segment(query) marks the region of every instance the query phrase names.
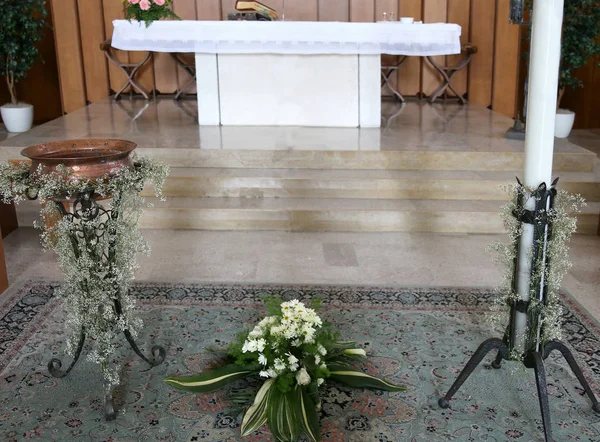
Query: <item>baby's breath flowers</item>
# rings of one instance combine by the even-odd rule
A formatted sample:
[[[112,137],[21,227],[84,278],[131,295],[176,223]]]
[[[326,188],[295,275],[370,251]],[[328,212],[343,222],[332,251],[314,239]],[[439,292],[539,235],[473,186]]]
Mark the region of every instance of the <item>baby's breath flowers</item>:
[[[532,320],[524,336],[516,338],[532,345],[537,341],[538,326],[542,333],[540,337],[542,346],[549,341],[560,339],[562,334],[561,325],[562,308],[559,293],[563,277],[571,266],[568,254],[569,250],[568,243],[576,228],[577,220],[573,215],[581,210],[585,203],[581,195],[573,195],[558,188],[554,201],[554,207],[545,213],[551,226],[551,234],[546,247],[546,260],[536,260],[537,264],[531,271],[530,300],[527,314]],[[514,301],[520,299],[514,288],[519,242],[522,231],[522,224],[517,217],[524,209],[520,201],[531,196],[533,190],[513,183],[502,186],[510,194],[510,200],[501,210],[501,216],[510,241],[506,243],[495,243],[490,248],[496,255],[497,261],[505,266],[502,283],[499,289],[500,296],[494,301],[493,313],[490,317],[494,326],[501,329],[506,327],[507,314]],[[547,284],[546,303],[540,303],[537,298],[542,283]],[[509,358],[517,360],[523,358],[524,354],[517,354],[515,349]],[[537,245],[543,248],[543,236]]]
[[[267,423],[276,440],[297,441],[303,433],[312,441],[320,440],[318,416],[317,411],[320,407],[319,388],[328,380],[342,383],[357,388],[370,388],[389,391],[403,391],[405,388],[356,370],[351,366],[351,362],[366,356],[365,350],[355,347],[355,343],[338,341],[339,336],[317,313],[320,304],[315,301],[310,308],[296,299],[284,302],[276,298],[266,298],[269,315],[260,320],[250,331],[239,333],[237,341],[230,345],[224,367],[195,376],[166,378],[166,382],[178,389],[200,393],[213,391],[227,384],[248,376],[256,376],[265,382],[257,392],[253,403],[245,412],[241,427],[241,435],[245,437]],[[245,402],[248,394],[232,396],[234,403]]]
[[[19,202],[30,197],[46,203],[36,225],[41,231],[41,238],[44,249],[56,252],[65,280],[56,293],[66,299],[66,326],[70,333],[66,351],[72,355],[76,353],[83,329],[86,336],[94,341],[94,347],[87,357],[100,365],[108,387],[118,384],[118,368],[108,362],[115,348],[113,340],[120,331],[128,330],[135,338],[143,323],[135,314],[135,301],[129,295],[129,287],[137,267],[137,254],[151,252],[139,229],[139,220],[146,204],[140,193],[147,181],[154,185],[157,196],[162,198],[162,187],[168,174],[168,166],[148,159],[136,159],[133,168],[123,168],[113,176],[90,180],[72,177],[64,167],[58,167],[53,173],[44,173],[41,168],[34,174],[30,173],[28,164],[0,164],[0,199],[6,202]],[[56,198],[76,201],[73,211],[79,212],[65,214]],[[95,202],[98,196],[111,198],[105,201]],[[48,219],[57,221],[49,224]]]

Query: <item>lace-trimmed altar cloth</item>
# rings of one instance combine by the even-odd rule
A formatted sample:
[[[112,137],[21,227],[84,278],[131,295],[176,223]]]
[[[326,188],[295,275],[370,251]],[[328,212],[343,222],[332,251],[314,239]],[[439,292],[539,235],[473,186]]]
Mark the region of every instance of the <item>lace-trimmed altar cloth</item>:
[[[364,55],[385,54],[415,56],[426,56],[460,54],[460,25],[443,23],[431,24],[371,23],[328,22],[204,21],[155,21],[147,28],[143,23],[115,20],[112,46],[120,50],[167,52],[189,52],[215,54],[359,54]]]

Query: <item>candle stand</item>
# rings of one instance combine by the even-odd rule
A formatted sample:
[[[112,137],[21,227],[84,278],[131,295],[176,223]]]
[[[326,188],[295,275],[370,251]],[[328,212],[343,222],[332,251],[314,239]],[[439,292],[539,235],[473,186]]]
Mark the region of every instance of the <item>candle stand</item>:
[[[134,222],[126,218],[126,224],[121,223],[131,201],[125,199],[124,193],[129,192],[137,197],[144,184],[144,180],[151,175],[141,163],[134,163],[130,155],[137,145],[130,142],[118,140],[79,140],[44,144],[23,149],[22,154],[32,160],[29,175],[41,181],[63,177],[53,188],[52,196],[44,195],[41,199],[54,202],[58,210],[57,219],[45,212],[44,233],[45,241],[56,244],[62,239],[62,244],[74,261],[83,263],[84,268],[77,268],[64,276],[69,282],[65,287],[78,293],[84,304],[76,304],[77,308],[85,311],[75,324],[81,324],[80,334],[70,341],[74,350],[73,359],[65,370],[61,359],[53,358],[48,362],[48,371],[54,378],[64,378],[72,371],[81,356],[87,337],[99,339],[96,359],[102,366],[105,385],[105,417],[107,421],[117,419],[112,394],[112,388],[116,381],[110,377],[109,359],[112,346],[112,338],[122,331],[126,340],[136,354],[152,368],[164,362],[166,353],[163,347],[155,344],[151,349],[151,356],[145,356],[133,338],[142,322],[132,322],[132,304],[127,302],[129,277],[118,276],[123,272],[118,256],[124,253],[119,247],[129,249],[127,253],[136,254],[136,245],[122,244],[123,233],[117,230],[125,225],[137,230],[137,218]],[[118,180],[129,186],[126,191],[116,190],[110,194],[110,183]],[[38,188],[28,188],[26,194],[28,199],[38,199]],[[101,295],[91,304],[89,316],[86,303],[93,289],[96,296]],[[58,223],[64,223],[58,233],[53,227]],[[72,272],[83,274],[73,282]],[[99,202],[111,199],[110,205]],[[68,291],[67,297],[77,295]]]
[[[491,338],[485,341],[479,346],[449,390],[438,402],[440,407],[449,408],[449,402],[462,385],[491,350],[498,350],[497,355],[491,366],[499,370],[503,359],[510,360],[521,351],[516,351],[516,342],[524,341],[522,362],[526,368],[534,368],[546,442],[553,442],[544,363],[552,351],[557,350],[562,354],[591,401],[593,410],[600,414],[600,405],[569,348],[563,343],[556,340],[544,341],[544,327],[540,310],[537,306],[548,304],[548,284],[544,277],[534,278],[533,269],[546,268],[552,264],[547,254],[548,244],[552,236],[552,223],[548,215],[554,204],[557,179],[548,190],[544,182],[529,197],[535,199],[535,210],[526,210],[523,193],[518,203],[519,211],[513,215],[522,223],[533,225],[534,231],[531,260],[532,277],[530,281],[532,297],[535,292],[535,301],[518,299],[511,302],[509,325],[503,339]],[[525,314],[527,318],[525,336],[519,336],[517,318],[518,314]],[[517,293],[517,279],[519,266],[516,257],[512,281],[513,293]]]

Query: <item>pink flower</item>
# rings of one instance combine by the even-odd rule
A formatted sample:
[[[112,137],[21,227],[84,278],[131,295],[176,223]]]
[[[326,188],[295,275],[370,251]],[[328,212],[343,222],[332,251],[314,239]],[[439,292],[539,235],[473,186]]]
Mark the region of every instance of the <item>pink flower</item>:
[[[140,0],[129,0],[127,1],[131,4],[138,4]]]
[[[160,6],[164,5],[165,4],[165,0],[154,0],[154,3]]]
[[[141,9],[144,10],[149,10],[151,7],[150,0],[140,0],[139,3]]]

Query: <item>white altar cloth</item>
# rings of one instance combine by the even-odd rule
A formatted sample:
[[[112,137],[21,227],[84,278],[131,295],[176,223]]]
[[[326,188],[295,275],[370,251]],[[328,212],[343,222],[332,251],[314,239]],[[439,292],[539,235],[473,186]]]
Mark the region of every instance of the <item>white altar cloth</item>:
[[[454,24],[404,24],[397,22],[374,23],[266,21],[155,21],[147,28],[143,23],[115,20],[112,47],[123,50],[144,50],[160,52],[188,52],[218,54],[241,54],[245,53],[262,54],[354,54],[362,55],[385,54],[417,56],[447,55],[460,53],[461,26]]]
[[[460,26],[453,24],[414,24],[388,23],[207,21],[156,21],[148,27],[141,23],[115,20],[111,46],[121,50],[167,52],[195,52],[198,99],[198,120],[200,125],[310,126],[333,127],[379,127],[381,123],[381,54],[419,56],[460,54]]]

